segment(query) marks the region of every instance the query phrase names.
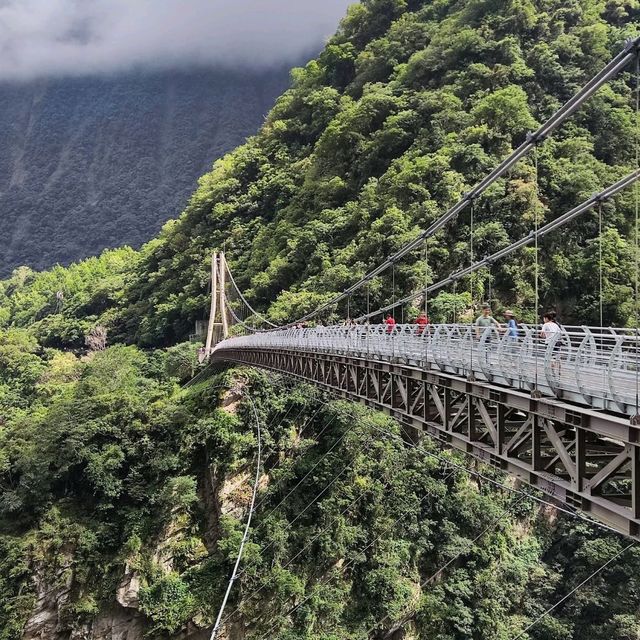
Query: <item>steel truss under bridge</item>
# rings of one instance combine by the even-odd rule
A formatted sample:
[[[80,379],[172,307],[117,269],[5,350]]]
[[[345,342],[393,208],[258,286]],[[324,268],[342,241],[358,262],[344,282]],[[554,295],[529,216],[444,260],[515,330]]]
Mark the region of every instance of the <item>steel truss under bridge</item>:
[[[234,339],[219,344],[212,354],[213,361],[231,361],[279,372],[317,385],[341,397],[361,402],[394,417],[415,436],[425,433],[447,447],[463,451],[531,484],[569,507],[579,509],[625,534],[640,539],[640,469],[639,428],[630,423],[629,418],[549,397],[534,397],[527,392],[494,384],[485,380],[471,380],[451,373],[431,371],[394,357],[379,359],[357,355],[305,351],[297,349],[233,346]]]

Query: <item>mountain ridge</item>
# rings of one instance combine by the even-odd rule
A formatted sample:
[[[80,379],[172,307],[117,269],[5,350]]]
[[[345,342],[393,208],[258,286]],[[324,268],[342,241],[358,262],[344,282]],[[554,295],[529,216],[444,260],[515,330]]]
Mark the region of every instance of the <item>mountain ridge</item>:
[[[29,83],[0,83],[0,145],[5,151],[0,158],[0,212],[5,222],[0,230],[0,241],[5,249],[0,259],[0,274],[6,275],[21,264],[40,269],[77,260],[100,252],[104,248],[127,244],[137,247],[157,233],[163,223],[182,211],[195,187],[197,178],[208,170],[212,163],[256,132],[276,98],[289,83],[288,66],[265,72],[238,72],[203,69],[45,80]]]

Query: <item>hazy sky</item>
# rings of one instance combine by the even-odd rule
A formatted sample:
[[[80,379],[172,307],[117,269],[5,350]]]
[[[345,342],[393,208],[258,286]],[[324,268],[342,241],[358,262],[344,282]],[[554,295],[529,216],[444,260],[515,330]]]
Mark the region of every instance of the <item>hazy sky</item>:
[[[351,0],[0,0],[0,79],[29,79],[40,76],[117,71],[134,67],[171,67],[195,63],[259,67],[288,62],[318,46],[333,33]]]

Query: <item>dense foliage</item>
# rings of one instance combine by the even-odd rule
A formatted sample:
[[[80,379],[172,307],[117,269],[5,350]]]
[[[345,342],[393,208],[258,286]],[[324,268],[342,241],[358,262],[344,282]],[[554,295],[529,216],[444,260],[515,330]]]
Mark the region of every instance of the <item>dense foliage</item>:
[[[168,352],[146,355],[134,347],[114,346],[88,359],[50,351],[34,355],[33,344],[16,333],[1,335],[5,363],[23,356],[25,375],[19,380],[22,403],[4,404],[0,443],[0,550],[0,638],[16,640],[43,590],[67,594],[60,607],[60,632],[81,630],[110,607],[121,582],[135,574],[140,581],[138,608],[152,637],[170,637],[195,619],[201,627],[213,622],[238,547],[256,446],[253,413],[242,396],[251,393],[263,426],[264,477],[242,575],[228,610],[231,622],[248,626],[250,638],[364,639],[406,616],[418,637],[444,640],[511,638],[621,548],[622,541],[581,524],[560,519],[525,499],[467,475],[457,459],[424,441],[419,449],[405,447],[396,422],[345,402],[326,403],[312,389],[283,387],[280,380],[244,371],[216,375],[180,392]],[[579,595],[534,628],[529,637],[537,640],[635,638],[639,630],[640,552],[634,549],[581,590]],[[231,408],[214,408],[222,397]]]
[[[417,449],[404,443],[397,423],[365,409],[324,398],[316,391],[249,370],[208,372],[189,388],[180,387],[196,373],[195,348],[186,338],[206,312],[210,251],[224,245],[240,286],[274,320],[289,320],[336,292],[430,223],[611,57],[636,29],[640,10],[636,0],[366,0],[354,6],[319,58],[294,72],[294,86],[278,102],[259,134],[222,160],[203,178],[185,213],[140,251],[119,248],[69,267],[38,273],[22,267],[0,285],[0,640],[18,640],[52,592],[59,638],[91,637],[91,625],[113,614],[116,599],[153,638],[174,638],[212,625],[241,539],[256,449],[255,424],[247,395],[254,399],[263,428],[264,466],[250,541],[229,608],[231,630],[248,639],[363,640],[378,636],[403,619],[413,637],[434,640],[511,640],[626,544],[622,539],[553,512],[464,471],[469,462],[424,440]],[[524,162],[475,204],[477,254],[486,254],[529,232],[537,212],[548,221],[629,170],[633,163],[634,118],[629,75],[622,75],[539,149],[539,192],[532,162]],[[631,640],[640,637],[640,550],[630,549],[523,636],[532,640]],[[544,242],[541,258],[543,303],[557,306],[568,320],[595,322],[599,307],[597,222],[592,215]],[[632,317],[633,198],[628,194],[604,205],[603,270],[606,321],[625,325]],[[467,291],[445,291],[432,305],[436,320],[488,297],[532,319],[533,253],[525,251],[477,278],[473,302]],[[429,243],[431,279],[468,262],[469,219],[463,216]],[[373,305],[423,284],[424,264],[415,256],[370,285]]]
[[[319,57],[294,73],[294,87],[279,100],[259,134],[220,162],[203,178],[184,215],[144,249],[139,277],[132,282],[120,332],[147,345],[183,336],[206,307],[204,285],[211,250],[224,245],[240,286],[276,321],[291,319],[316,306],[318,301],[340,291],[439,216],[616,54],[630,35],[636,35],[640,9],[636,1],[582,0],[440,0],[370,0],[352,7],[340,30]],[[540,223],[553,219],[630,171],[634,163],[633,83],[628,71],[602,90],[538,150],[539,186],[537,190],[532,157],[524,161],[475,203],[475,255],[485,256],[530,233],[537,213]],[[542,247],[541,305],[557,307],[565,322],[598,323],[597,217],[592,213],[544,240]],[[604,205],[604,322],[624,325],[630,321],[633,278],[633,192]],[[513,307],[523,319],[534,320],[532,249],[525,249],[477,276],[475,304],[485,299]],[[430,243],[432,279],[469,263],[469,210]],[[394,295],[418,289],[425,281],[421,252],[370,284],[371,305],[389,303]],[[351,301],[353,310],[365,310],[364,292]]]
[[[206,316],[210,252],[224,246],[240,287],[275,321],[292,320],[338,292],[432,222],[617,53],[628,36],[636,35],[640,8],[636,0],[550,0],[468,1],[370,0],[353,6],[338,32],[317,59],[293,73],[293,87],[280,98],[258,135],[220,161],[203,177],[181,219],[168,223],[157,238],[146,245],[132,264],[107,318],[114,338],[147,346],[176,343],[193,332],[194,322]],[[530,233],[535,221],[548,222],[628,172],[634,163],[636,138],[631,74],[628,70],[604,88],[537,150],[539,182],[530,156],[475,203],[474,256],[485,256]],[[541,241],[541,306],[557,308],[564,323],[599,323],[599,251],[597,215],[593,212]],[[534,253],[530,247],[475,275],[474,300],[469,300],[469,281],[431,301],[434,320],[447,320],[489,298],[497,307],[510,306],[522,320],[534,320]],[[633,189],[603,205],[602,267],[604,324],[626,325],[633,321]],[[469,210],[429,242],[429,279],[439,278],[469,263]],[[372,308],[424,286],[425,274],[422,250],[372,282],[368,288]],[[50,277],[46,299],[42,288],[26,306],[40,317],[48,316],[58,284]],[[74,343],[58,317],[50,329],[52,341]],[[31,295],[30,278],[20,277],[19,307]],[[352,312],[365,311],[367,297],[363,291],[351,301]],[[415,312],[410,307],[395,309],[399,320]],[[344,308],[332,310],[334,317],[347,314]],[[25,325],[27,314],[10,320]]]

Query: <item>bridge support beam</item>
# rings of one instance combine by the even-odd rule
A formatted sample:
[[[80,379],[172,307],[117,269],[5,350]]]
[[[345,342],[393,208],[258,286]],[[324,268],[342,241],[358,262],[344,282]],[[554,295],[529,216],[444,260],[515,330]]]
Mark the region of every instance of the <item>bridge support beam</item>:
[[[211,265],[211,299],[210,310],[205,348],[205,354],[208,356],[212,351],[214,346],[219,340],[226,339],[229,334],[228,321],[224,297],[224,293],[226,284],[226,263],[224,253],[215,252],[212,256]]]

